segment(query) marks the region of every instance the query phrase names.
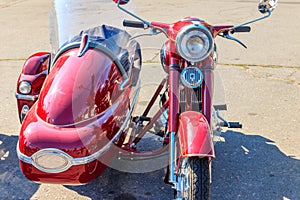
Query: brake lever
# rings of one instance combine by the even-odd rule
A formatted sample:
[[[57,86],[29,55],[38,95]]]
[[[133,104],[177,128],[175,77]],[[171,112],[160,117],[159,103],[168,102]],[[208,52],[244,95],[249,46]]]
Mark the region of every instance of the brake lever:
[[[228,31],[226,31],[221,34],[220,35],[220,36],[230,40],[232,40],[239,43],[241,45],[245,48],[247,48],[247,47],[243,42],[236,38],[231,36]]]
[[[150,33],[145,33],[134,36],[129,39],[132,40],[133,40],[140,37],[147,36],[153,36],[163,33],[163,32],[158,29],[152,28],[151,27]]]

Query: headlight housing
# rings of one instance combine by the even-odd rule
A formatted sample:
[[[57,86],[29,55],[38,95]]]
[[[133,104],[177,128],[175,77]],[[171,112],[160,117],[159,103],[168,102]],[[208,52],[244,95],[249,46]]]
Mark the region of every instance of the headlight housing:
[[[177,50],[182,57],[188,61],[193,62],[198,62],[203,60],[208,57],[211,52],[212,52],[213,46],[213,38],[210,32],[205,26],[198,24],[192,24],[182,28],[179,32],[176,38],[176,46]]]
[[[21,81],[18,88],[21,94],[22,94],[26,95],[30,93],[32,89],[31,85],[32,84],[27,81]]]

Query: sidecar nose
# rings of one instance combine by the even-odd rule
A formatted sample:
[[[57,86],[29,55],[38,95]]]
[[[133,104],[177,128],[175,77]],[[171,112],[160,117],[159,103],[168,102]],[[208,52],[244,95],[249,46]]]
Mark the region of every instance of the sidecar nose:
[[[21,128],[17,152],[20,162],[20,166],[23,173],[29,180],[41,183],[53,183],[73,185],[84,184],[98,177],[106,167],[100,160],[111,161],[117,155],[113,148],[118,139],[124,130],[125,125],[130,118],[130,114],[128,106],[122,97],[120,100],[96,118],[85,123],[69,126],[56,126],[45,122],[35,113],[36,103],[25,118]]]

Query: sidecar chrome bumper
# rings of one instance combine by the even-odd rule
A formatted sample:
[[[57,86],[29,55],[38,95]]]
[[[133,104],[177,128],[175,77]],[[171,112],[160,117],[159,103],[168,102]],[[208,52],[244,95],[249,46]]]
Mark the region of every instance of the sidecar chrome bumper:
[[[74,158],[65,152],[58,149],[52,148],[48,148],[40,150],[35,153],[31,156],[26,156],[25,154],[21,153],[19,147],[19,143],[17,146],[17,153],[19,160],[32,165],[41,171],[48,173],[58,173],[66,171],[71,167],[77,165],[87,164],[91,162],[92,162],[98,158],[104,153],[106,149],[104,148],[97,152],[89,156],[78,158]]]
[[[25,100],[34,101],[38,99],[38,95],[25,95],[16,93],[16,95],[15,95],[18,100]]]

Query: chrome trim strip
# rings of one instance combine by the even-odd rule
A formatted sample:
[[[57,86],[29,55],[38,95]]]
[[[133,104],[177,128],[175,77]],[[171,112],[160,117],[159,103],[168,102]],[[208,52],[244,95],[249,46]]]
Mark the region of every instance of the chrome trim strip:
[[[32,158],[28,156],[27,156],[20,152],[19,146],[19,142],[18,140],[16,151],[17,155],[19,159],[20,160],[28,164],[32,164],[33,162]]]
[[[17,93],[16,92],[15,97],[19,100],[25,100],[34,101],[38,99],[39,95],[25,95]]]
[[[94,161],[98,158],[102,156],[118,138],[119,138],[126,126],[126,125],[131,117],[138,95],[140,91],[140,84],[138,87],[135,95],[132,102],[132,105],[127,116],[126,117],[124,122],[121,127],[117,133],[108,144],[107,144],[101,149],[95,153],[89,156],[78,158],[74,158],[65,152],[58,149],[53,148],[43,149],[39,151],[38,151],[31,156],[27,156],[21,152],[20,151],[19,146],[19,142],[18,142],[16,151],[19,159],[20,160],[28,164],[30,164],[34,166],[38,169],[44,172],[49,173],[56,173],[63,172],[67,170],[71,167],[75,165],[80,165],[89,163]],[[34,163],[34,157],[40,153],[44,151],[48,151],[48,150],[56,153],[60,153],[69,159],[69,165],[60,170],[48,170]]]

